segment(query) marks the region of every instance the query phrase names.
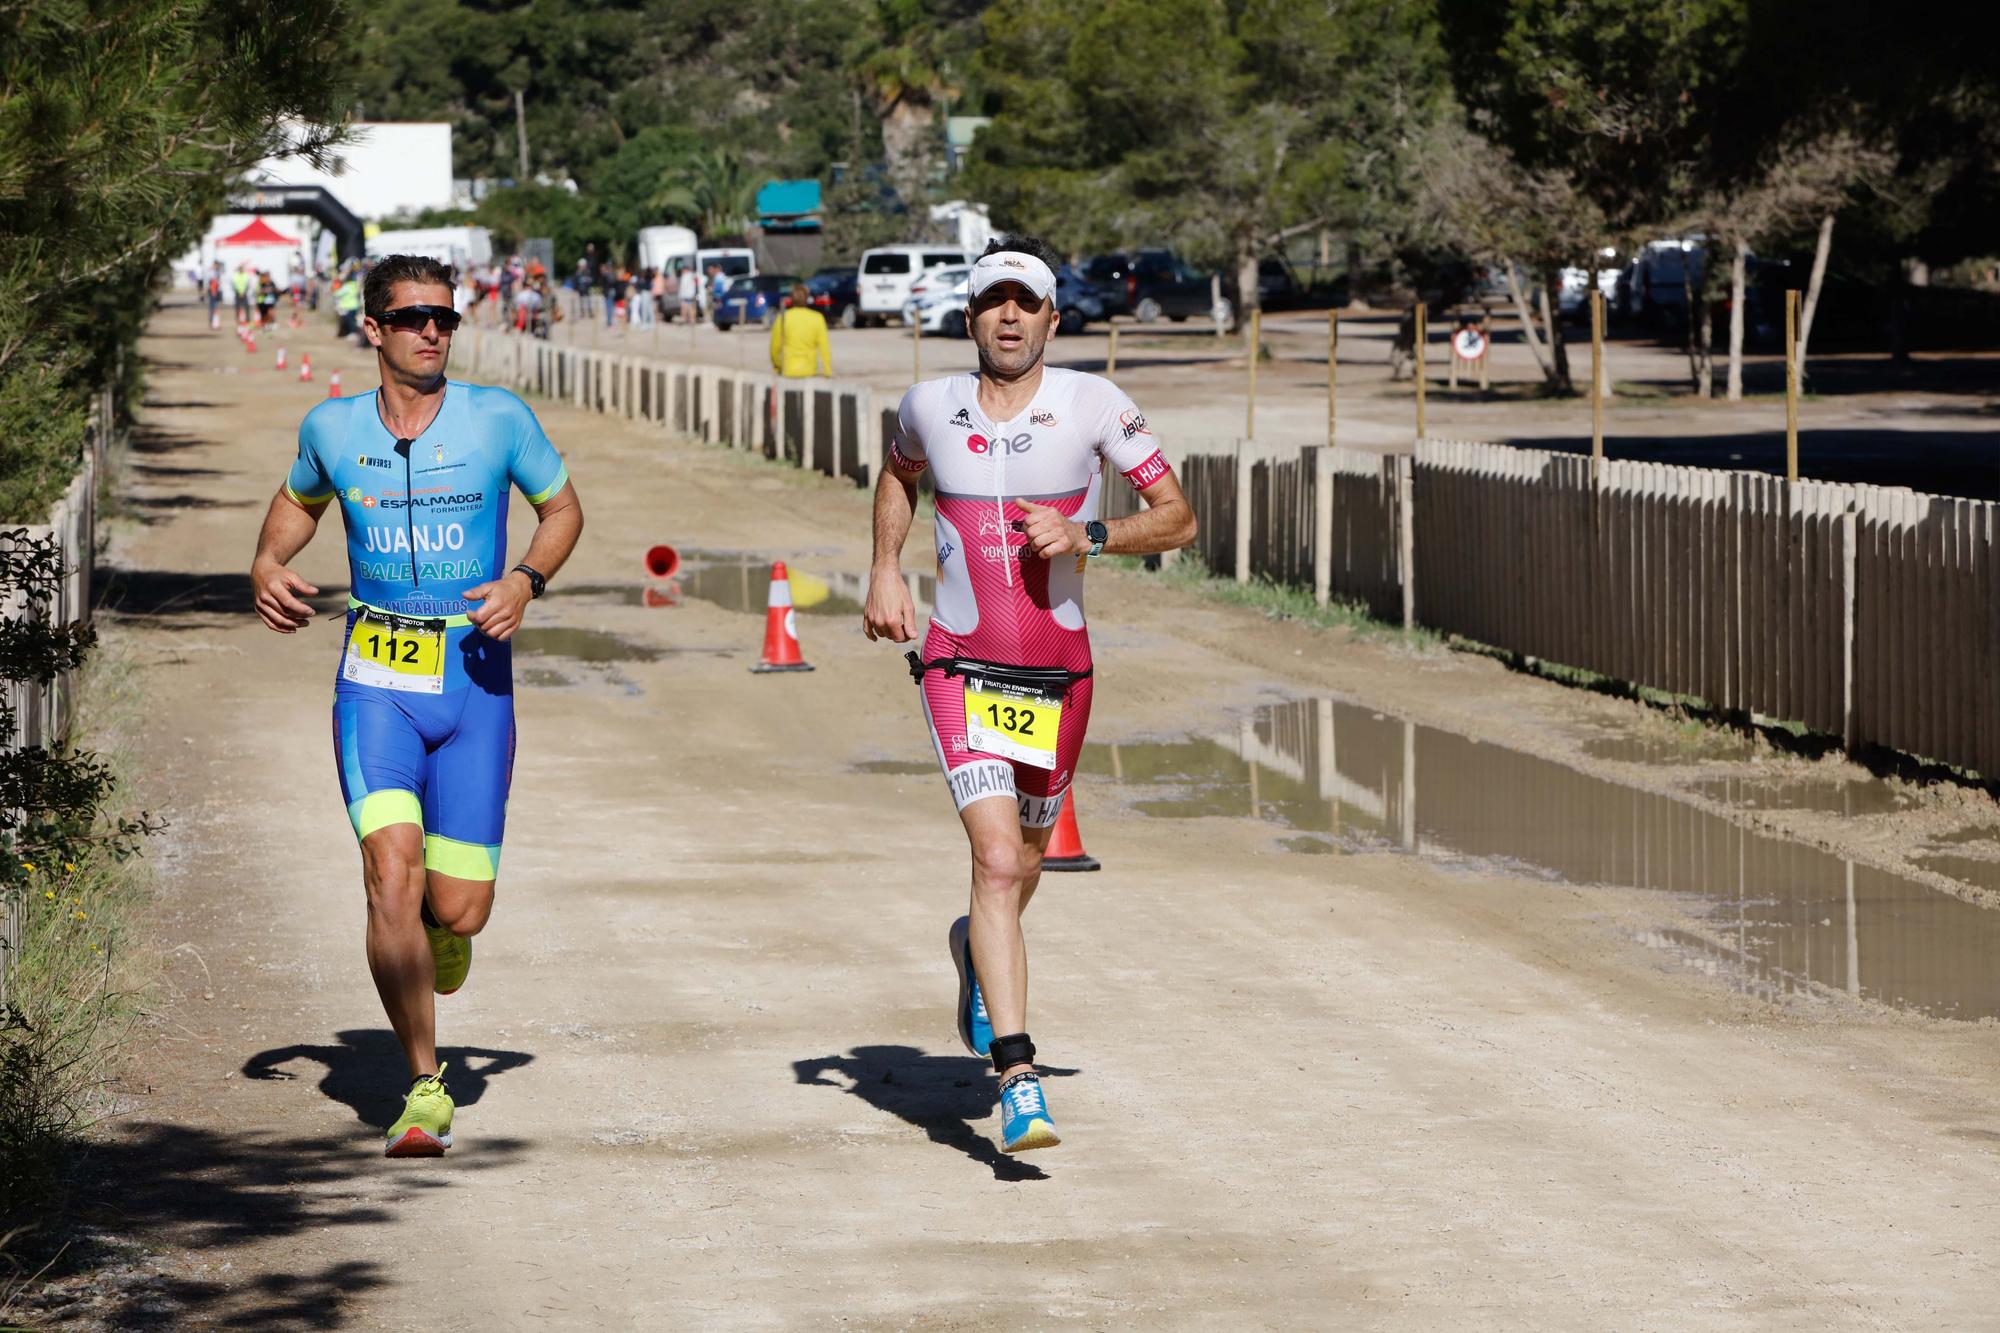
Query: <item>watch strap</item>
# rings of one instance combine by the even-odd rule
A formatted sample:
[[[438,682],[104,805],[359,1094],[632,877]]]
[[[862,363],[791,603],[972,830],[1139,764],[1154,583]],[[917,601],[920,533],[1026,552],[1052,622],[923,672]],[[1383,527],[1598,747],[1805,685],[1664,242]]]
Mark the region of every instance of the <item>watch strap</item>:
[[[531,595],[532,599],[538,599],[544,594],[546,587],[546,577],[539,572],[523,562],[513,567],[513,572],[522,572],[528,577],[531,587]]]

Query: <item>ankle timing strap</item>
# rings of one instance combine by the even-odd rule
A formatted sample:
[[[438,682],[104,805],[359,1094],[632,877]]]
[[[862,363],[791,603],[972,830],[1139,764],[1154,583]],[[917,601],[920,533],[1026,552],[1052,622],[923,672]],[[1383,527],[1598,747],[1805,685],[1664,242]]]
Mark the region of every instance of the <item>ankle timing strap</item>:
[[[990,1053],[995,1071],[999,1072],[1018,1064],[1032,1064],[1035,1056],[1035,1046],[1026,1032],[1007,1036],[996,1036],[990,1043]]]

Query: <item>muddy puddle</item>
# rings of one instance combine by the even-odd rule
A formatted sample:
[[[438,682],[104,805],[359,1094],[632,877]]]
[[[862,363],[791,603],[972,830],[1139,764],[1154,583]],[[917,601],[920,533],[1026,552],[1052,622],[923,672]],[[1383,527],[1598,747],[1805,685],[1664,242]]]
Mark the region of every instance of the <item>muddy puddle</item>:
[[[1443,861],[1492,865],[1505,873],[1669,892],[1701,903],[1702,929],[1646,932],[1642,941],[1726,972],[1760,994],[1807,992],[1822,987],[1941,1017],[1972,1019],[2000,1015],[2000,912],[1986,910],[1901,876],[1853,864],[1827,852],[1758,834],[1684,803],[1594,778],[1560,764],[1331,700],[1307,700],[1262,708],[1233,731],[1170,742],[1087,746],[1078,771],[1086,787],[1108,783],[1139,812],[1154,817],[1249,816],[1286,830],[1282,845],[1296,853],[1399,849]],[[1980,863],[2000,878],[2000,862]]]
[[[657,661],[662,651],[604,631],[584,628],[548,627],[528,627],[520,630],[512,640],[515,652],[520,655],[559,657],[586,663],[601,664]]]
[[[1864,779],[1827,782],[1726,778],[1697,783],[1694,790],[1729,805],[1762,810],[1805,810],[1849,816],[1890,814],[1916,807],[1915,797],[1884,782]]]
[[[565,591],[568,596],[608,598],[628,604],[663,610],[689,597],[735,612],[762,615],[768,604],[771,558],[735,552],[683,551],[683,566],[673,579],[665,581],[634,580],[628,584],[594,584],[573,586]],[[794,565],[788,566],[795,608],[802,614],[859,618],[868,591],[863,575]],[[928,615],[936,582],[929,574],[911,573],[905,576],[919,615]]]

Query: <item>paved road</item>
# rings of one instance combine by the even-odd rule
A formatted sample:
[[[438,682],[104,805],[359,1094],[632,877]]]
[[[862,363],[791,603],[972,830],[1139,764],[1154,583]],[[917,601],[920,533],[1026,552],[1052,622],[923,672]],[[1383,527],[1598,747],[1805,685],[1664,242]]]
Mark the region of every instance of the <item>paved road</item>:
[[[99,1317],[183,1328],[1212,1327],[1703,1329],[1980,1327],[1993,1319],[1992,1206],[2000,1191],[1990,1032],[1834,1004],[1773,1005],[1663,964],[1634,940],[1675,911],[1657,896],[1570,888],[1392,855],[1295,856],[1253,819],[1148,820],[1128,802],[1084,790],[1085,833],[1105,872],[1049,882],[1033,909],[1034,1021],[1065,1146],[1018,1162],[994,1151],[991,1077],[954,1044],[944,932],[965,894],[960,840],[896,657],[838,618],[802,618],[813,675],[752,677],[759,619],[699,599],[662,611],[638,604],[638,552],[655,539],[856,571],[865,561],[866,497],[823,481],[538,403],[589,507],[584,549],[536,614],[540,652],[523,643],[520,750],[499,903],[466,991],[444,1002],[440,1033],[460,1102],[458,1145],[443,1162],[385,1162],[377,1152],[403,1080],[362,960],[358,860],[339,804],[326,713],[338,622],[280,639],[248,616],[242,570],[300,414],[318,395],[170,308],[145,345],[156,366],[116,539],[110,643],[147,704],[131,743],[142,793],[172,818],[150,928],[164,956],[163,1004],[106,1155],[121,1221],[160,1248]],[[1093,733],[1106,740],[1216,727],[1256,700],[1331,689],[1445,722],[1549,729],[1625,707],[1507,676],[1489,662],[1347,645],[1111,574],[1093,580],[1102,683]],[[301,562],[329,590],[344,582],[330,533]],[[365,384],[359,363],[312,334],[315,364]]]

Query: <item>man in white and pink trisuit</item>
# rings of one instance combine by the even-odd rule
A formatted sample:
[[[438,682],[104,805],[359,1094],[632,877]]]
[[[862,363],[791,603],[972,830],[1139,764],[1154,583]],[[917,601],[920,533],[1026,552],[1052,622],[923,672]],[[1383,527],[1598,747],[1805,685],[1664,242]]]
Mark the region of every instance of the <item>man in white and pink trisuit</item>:
[[[898,564],[924,471],[930,470],[935,491],[936,602],[921,653],[909,653],[929,729],[971,848],[971,913],[953,922],[948,939],[960,982],[956,1019],[961,1038],[974,1055],[989,1056],[1001,1080],[1002,1150],[1012,1153],[1059,1143],[1034,1067],[1034,1047],[1026,1030],[1027,960],[1020,918],[1038,883],[1042,858],[1081,752],[1091,703],[1091,653],[1081,599],[1086,560],[1105,553],[1150,554],[1185,547],[1196,534],[1194,514],[1143,417],[1126,395],[1103,377],[1044,366],[1044,352],[1060,321],[1055,302],[1057,257],[1034,238],[1014,236],[992,242],[970,272],[966,317],[981,369],[917,384],[906,393],[874,505],[874,561],[863,625],[869,638],[908,642],[915,636],[915,611]],[[1148,507],[1127,519],[1100,521],[1103,487],[1130,484]]]

